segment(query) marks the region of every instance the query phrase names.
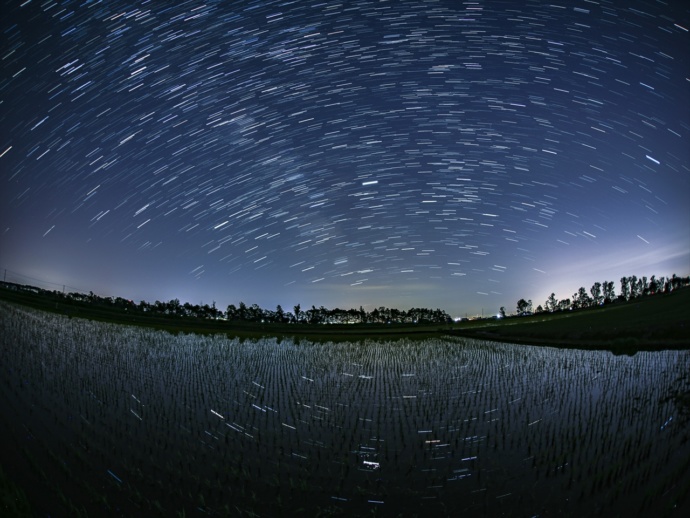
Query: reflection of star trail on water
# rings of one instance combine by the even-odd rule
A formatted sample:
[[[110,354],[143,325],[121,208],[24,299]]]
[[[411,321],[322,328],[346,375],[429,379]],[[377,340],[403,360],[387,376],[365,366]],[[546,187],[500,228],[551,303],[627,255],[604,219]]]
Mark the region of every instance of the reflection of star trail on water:
[[[548,515],[563,509],[576,516],[617,515],[661,516],[668,510],[687,508],[690,444],[687,440],[687,411],[680,396],[689,389],[690,355],[687,351],[641,351],[632,356],[595,351],[514,345],[452,338],[324,343],[274,339],[240,340],[218,335],[185,335],[64,317],[1,303],[0,323],[7,332],[0,336],[0,347],[7,377],[2,384],[6,444],[31,460],[13,465],[12,477],[33,481],[23,486],[38,515],[56,515],[71,502],[90,516],[108,514],[135,516],[155,506],[165,517],[199,511],[211,515],[255,514],[263,516],[338,514],[361,517],[380,507],[385,516]],[[71,475],[43,479],[41,472]]]
[[[690,17],[680,2],[616,4],[601,2],[526,3],[362,2],[234,2],[138,3],[14,2],[3,11],[0,162],[2,166],[2,266],[40,278],[130,298],[219,301],[219,307],[242,300],[270,308],[279,305],[442,307],[455,314],[512,305],[520,296],[542,302],[551,291],[565,298],[580,286],[628,275],[686,275],[690,243],[687,222],[689,112],[687,71]]]

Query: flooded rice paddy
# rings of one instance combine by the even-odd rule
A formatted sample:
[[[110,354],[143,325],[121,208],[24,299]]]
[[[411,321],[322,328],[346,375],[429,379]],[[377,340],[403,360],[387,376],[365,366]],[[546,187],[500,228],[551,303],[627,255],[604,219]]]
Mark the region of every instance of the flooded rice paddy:
[[[449,338],[415,341],[332,343],[268,339],[246,342],[219,336],[173,335],[165,332],[66,318],[2,304],[0,308],[1,424],[6,436],[0,461],[8,477],[24,490],[37,515],[69,516],[276,516],[288,514],[385,515],[545,516],[550,515],[681,515],[690,501],[690,424],[675,395],[690,388],[690,351],[639,352],[633,356],[614,356],[609,352],[557,349]]]

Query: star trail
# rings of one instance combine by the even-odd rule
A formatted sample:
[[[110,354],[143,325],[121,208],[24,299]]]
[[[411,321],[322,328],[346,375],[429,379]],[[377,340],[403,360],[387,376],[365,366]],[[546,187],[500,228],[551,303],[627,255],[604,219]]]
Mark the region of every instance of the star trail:
[[[217,301],[220,308],[243,301],[267,308],[320,305],[328,307],[440,307],[455,315],[511,309],[520,297],[540,303],[552,292],[567,298],[580,286],[628,275],[686,275],[690,269],[690,134],[690,13],[681,1],[484,2],[480,1],[304,1],[160,2],[19,0],[3,7],[0,94],[0,202],[0,267],[111,296],[148,300]]]

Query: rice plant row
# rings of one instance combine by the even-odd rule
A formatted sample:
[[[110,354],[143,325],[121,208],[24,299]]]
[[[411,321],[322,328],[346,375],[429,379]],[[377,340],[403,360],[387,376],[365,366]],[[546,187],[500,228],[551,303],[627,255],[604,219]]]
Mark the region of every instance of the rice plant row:
[[[365,514],[372,511],[394,514],[450,513],[528,515],[559,512],[588,515],[672,513],[688,503],[690,446],[687,417],[674,395],[690,388],[690,352],[666,351],[617,357],[607,352],[557,349],[447,338],[422,341],[323,343],[268,339],[244,341],[222,337],[175,334],[50,315],[2,303],[0,310],[2,386],[0,422],[10,438],[0,458],[14,480],[20,482],[38,514],[96,516],[109,515],[284,514],[288,512]]]

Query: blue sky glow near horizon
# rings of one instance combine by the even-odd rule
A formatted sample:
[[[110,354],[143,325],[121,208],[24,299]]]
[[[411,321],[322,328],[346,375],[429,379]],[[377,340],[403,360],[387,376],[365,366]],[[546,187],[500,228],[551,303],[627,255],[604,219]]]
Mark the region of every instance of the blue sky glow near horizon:
[[[27,276],[122,298],[216,303],[219,308],[242,301],[269,309],[292,306],[442,308],[454,316],[513,311],[519,297],[541,305],[552,291],[561,299],[597,281],[618,280],[623,276],[690,274],[690,11],[681,1],[450,2],[446,1],[259,1],[208,2],[49,1],[6,2],[2,19],[0,102],[0,267]]]

